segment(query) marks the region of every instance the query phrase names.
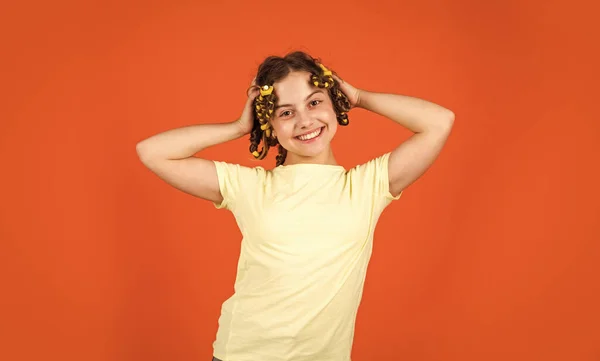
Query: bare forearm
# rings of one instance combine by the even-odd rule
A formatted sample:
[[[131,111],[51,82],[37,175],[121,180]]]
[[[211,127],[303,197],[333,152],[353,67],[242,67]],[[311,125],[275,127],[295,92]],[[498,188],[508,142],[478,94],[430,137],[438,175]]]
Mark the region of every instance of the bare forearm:
[[[237,121],[232,122],[215,124],[192,125],[173,129],[152,136],[142,141],[137,144],[137,151],[141,158],[150,159],[182,159],[187,158],[206,148],[242,137],[246,134],[239,125]]]
[[[381,93],[372,92],[361,90],[359,102],[357,106],[373,112],[388,118],[394,121],[415,133],[420,133],[428,131],[445,130],[451,126],[454,119],[454,115],[452,111],[434,103],[421,99],[413,97],[395,94]]]

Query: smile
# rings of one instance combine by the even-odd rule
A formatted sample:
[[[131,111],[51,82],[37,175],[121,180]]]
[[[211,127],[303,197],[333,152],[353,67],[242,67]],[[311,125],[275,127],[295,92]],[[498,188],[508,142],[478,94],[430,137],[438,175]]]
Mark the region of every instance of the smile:
[[[305,134],[295,137],[298,139],[302,141],[306,141],[314,139],[318,137],[322,132],[324,127],[322,127],[310,133]]]

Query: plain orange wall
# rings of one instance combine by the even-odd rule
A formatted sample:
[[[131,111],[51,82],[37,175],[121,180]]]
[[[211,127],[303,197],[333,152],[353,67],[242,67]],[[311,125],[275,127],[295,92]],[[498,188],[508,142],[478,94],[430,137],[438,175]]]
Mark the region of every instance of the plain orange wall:
[[[373,1],[357,2],[194,1],[14,2],[2,5],[0,26],[2,42],[1,176],[0,237],[1,241],[0,360],[113,360],[117,361],[210,360],[221,302],[231,295],[241,237],[230,214],[168,187],[142,166],[135,153],[135,142],[161,131],[188,124],[231,121],[241,113],[247,86],[264,56],[300,49],[311,52],[359,88],[419,96],[447,106],[456,113],[455,129],[444,151],[432,169],[383,214],[376,233],[375,248],[358,317],[353,360],[474,360],[600,360],[599,141],[598,93],[597,6],[579,1]],[[358,109],[350,114],[351,125],[339,132],[334,145],[341,164],[351,166],[389,150],[410,134],[390,121]],[[259,164],[249,158],[247,138],[204,151],[204,156],[228,161],[273,166],[274,156]]]

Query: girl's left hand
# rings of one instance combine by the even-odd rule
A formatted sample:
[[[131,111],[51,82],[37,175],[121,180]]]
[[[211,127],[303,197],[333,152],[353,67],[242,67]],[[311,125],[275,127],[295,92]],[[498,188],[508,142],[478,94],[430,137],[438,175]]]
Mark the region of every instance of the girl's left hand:
[[[339,84],[340,89],[347,97],[349,101],[352,108],[360,106],[360,90],[348,83],[343,80],[336,75],[333,75],[334,80]]]

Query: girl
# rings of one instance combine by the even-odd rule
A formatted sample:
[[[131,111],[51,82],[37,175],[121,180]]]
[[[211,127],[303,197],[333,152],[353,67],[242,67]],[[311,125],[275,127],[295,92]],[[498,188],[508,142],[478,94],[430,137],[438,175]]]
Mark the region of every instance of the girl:
[[[240,118],[230,123],[196,125],[170,130],[141,141],[137,146],[137,152],[144,165],[172,186],[232,212],[243,235],[234,293],[223,305],[214,347],[214,361],[350,361],[354,326],[372,248],[372,238],[377,221],[382,211],[430,167],[449,137],[455,114],[443,107],[412,97],[359,90],[335,75],[317,60],[302,52],[294,52],[282,57],[269,57],[260,65]],[[415,133],[392,151],[348,170],[337,164],[330,145],[339,125],[348,125],[347,113],[352,107],[361,107],[391,119]],[[271,170],[197,158],[193,155],[208,147],[242,137],[250,133],[250,152],[258,159],[264,158],[272,146],[279,146],[276,167]]]

